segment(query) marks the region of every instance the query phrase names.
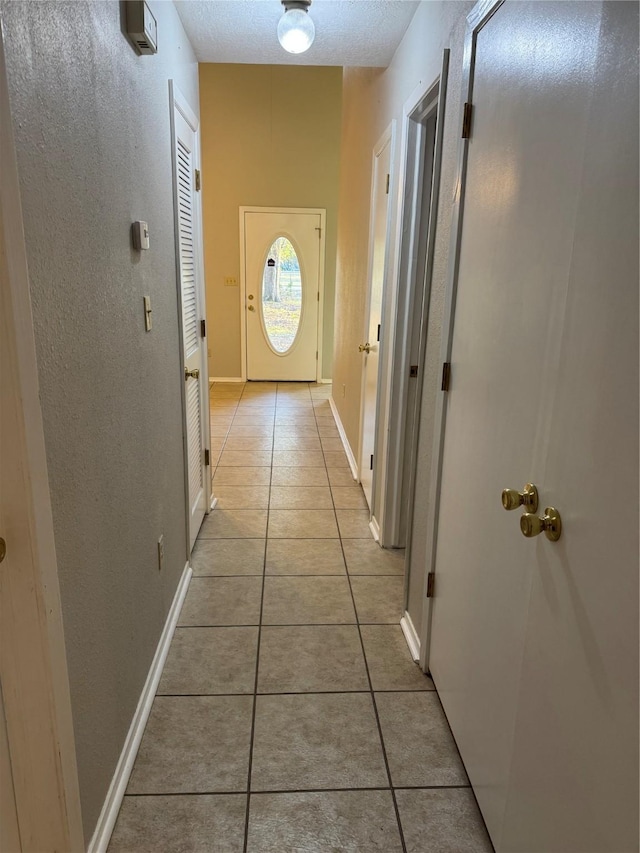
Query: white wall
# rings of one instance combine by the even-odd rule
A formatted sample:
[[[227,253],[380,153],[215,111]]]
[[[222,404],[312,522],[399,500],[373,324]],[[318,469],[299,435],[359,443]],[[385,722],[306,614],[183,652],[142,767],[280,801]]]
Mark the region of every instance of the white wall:
[[[158,23],[160,51],[156,56],[139,57],[121,30],[124,5],[117,2],[3,2],[0,7],[5,34],[7,63],[20,176],[47,453],[86,840],[91,836],[145,680],[186,556],[180,366],[175,265],[168,80],[173,77],[196,113],[199,107],[197,62],[172,3],[150,2]],[[151,250],[140,255],[130,248],[130,223],[137,218],[149,221]],[[153,332],[144,332],[143,297],[152,297]],[[157,538],[165,534],[165,567],[160,575],[157,562]]]
[[[438,219],[431,295],[418,459],[415,525],[412,547],[414,555],[424,554],[426,529],[423,521],[427,516],[434,404],[440,381],[440,338],[448,257],[451,211],[462,107],[460,94],[463,44],[466,25],[465,18],[474,3],[435,0],[421,3],[389,67],[385,70],[348,68],[344,72],[343,121],[336,295],[336,318],[333,384],[334,399],[352,448],[358,450],[362,357],[356,349],[364,329],[366,299],[372,150],[376,142],[392,121],[396,124],[390,204],[392,212],[392,243],[389,254],[391,269],[397,269],[400,153],[403,105],[417,88],[430,86],[440,73],[444,48],[451,49],[446,110]],[[383,358],[383,406],[388,392],[390,338],[397,281],[393,275],[385,293],[385,334]],[[419,626],[422,607],[422,577],[419,572],[410,577],[409,610],[415,625]],[[377,495],[373,506],[381,504]]]

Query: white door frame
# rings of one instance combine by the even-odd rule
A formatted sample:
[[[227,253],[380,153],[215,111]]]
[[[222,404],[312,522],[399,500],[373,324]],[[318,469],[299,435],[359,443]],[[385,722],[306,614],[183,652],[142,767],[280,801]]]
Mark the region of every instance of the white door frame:
[[[374,459],[383,459],[385,454],[386,430],[381,429],[381,414],[383,410],[382,390],[384,386],[383,377],[385,372],[386,343],[385,339],[387,290],[393,273],[391,254],[392,214],[391,193],[395,183],[395,150],[396,123],[395,118],[385,130],[374,146],[371,159],[370,217],[368,238],[367,291],[363,323],[363,343],[368,340],[369,331],[374,254],[376,198],[375,193],[376,159],[388,143],[390,150],[389,175],[389,200],[387,210],[384,275],[382,284],[381,331],[380,335],[376,403],[376,419],[374,445]],[[359,430],[357,460],[359,480],[361,478],[362,456],[364,437],[366,366],[363,358],[361,372],[361,380]],[[379,542],[380,532],[376,497],[381,472],[380,467],[374,463],[370,513],[371,517],[370,526],[373,537]]]
[[[186,537],[186,553],[188,561],[191,555],[190,540],[191,508],[189,504],[189,467],[186,423],[187,419],[187,405],[185,383],[183,379],[184,369],[184,336],[182,317],[182,304],[176,186],[177,180],[175,114],[177,109],[194,132],[195,141],[194,164],[196,169],[201,170],[201,147],[198,115],[193,112],[186,99],[173,80],[169,80],[170,117],[172,148],[172,189],[174,206],[176,267],[176,274],[179,326],[179,347],[181,400],[183,417],[183,437]],[[206,292],[204,270],[201,191],[194,194],[194,209],[196,220],[194,231],[195,244],[194,249],[199,306],[202,320],[206,321]],[[208,449],[210,458],[210,420],[207,339],[206,334],[202,339],[201,345],[204,353],[201,363],[199,382],[201,402],[201,448],[204,455]],[[207,489],[205,514],[209,512],[213,502],[211,464],[205,466],[204,482]]]
[[[304,214],[320,215],[320,234],[319,287],[319,301],[317,327],[316,331],[318,356],[316,366],[316,382],[320,383],[322,379],[323,335],[325,275],[326,213],[326,209],[313,208],[268,207],[246,206],[240,206],[239,211],[240,243],[240,285],[241,381],[247,382],[247,353],[246,312],[245,308],[247,287],[246,276],[245,241],[245,213]]]
[[[390,385],[383,421],[388,427],[385,487],[383,491],[384,510],[381,521],[381,542],[384,547],[409,547],[415,477],[412,469],[409,482],[405,484],[406,454],[416,454],[423,381],[425,351],[438,206],[449,53],[448,48],[444,51],[441,74],[430,85],[419,85],[404,104],[401,149],[401,169],[399,180],[396,244],[399,248],[395,268],[392,312],[395,322],[389,330],[391,356]],[[433,157],[427,174],[424,170],[425,127],[429,120],[436,120]],[[424,240],[424,257],[416,263],[416,246]],[[415,382],[415,398],[413,408],[409,410],[410,382]],[[418,373],[414,380],[409,377],[410,363],[417,363]],[[406,521],[406,543],[402,539],[400,531],[403,515]],[[414,327],[416,314],[420,328]],[[406,561],[409,566],[409,554],[407,550]]]
[[[4,40],[0,21],[0,289],[4,343],[9,355],[2,367],[2,398],[7,412],[15,413],[15,421],[11,420],[11,440],[23,468],[23,481],[15,499],[23,505],[9,517],[20,525],[20,539],[0,531],[7,539],[7,557],[1,568],[0,669],[21,847],[26,850],[83,851],[84,847],[74,737],[42,417],[39,399],[37,365],[18,174],[14,146],[4,52]]]
[[[424,560],[423,612],[420,626],[416,626],[420,641],[420,666],[426,673],[429,669],[429,658],[432,617],[432,600],[427,597],[430,573],[436,574],[436,558],[444,442],[446,423],[446,391],[441,391],[437,394],[434,416],[434,431],[429,484],[429,498],[426,522],[427,536]],[[452,210],[449,258],[442,326],[441,353],[441,365],[450,362],[454,326],[466,179],[469,139],[460,137],[455,192]],[[460,114],[460,128],[464,120],[464,103],[472,103],[473,87],[473,57],[477,34],[503,3],[505,0],[480,0],[467,17],[467,29],[465,40],[461,94],[463,108]]]

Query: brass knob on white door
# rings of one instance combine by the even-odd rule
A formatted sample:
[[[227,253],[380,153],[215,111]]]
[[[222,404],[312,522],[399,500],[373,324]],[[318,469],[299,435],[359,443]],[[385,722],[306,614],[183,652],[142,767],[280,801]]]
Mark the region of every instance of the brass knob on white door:
[[[255,308],[254,305],[250,304],[247,309],[249,311],[255,312]]]
[[[537,513],[539,499],[537,487],[533,484],[527,482],[522,493],[512,489],[504,489],[502,492],[502,504],[505,510],[511,511],[517,509],[523,505],[528,513]]]
[[[185,367],[184,374],[185,372],[185,382],[190,378],[199,379],[200,372],[198,368],[194,368],[194,369],[190,371]]]
[[[539,517],[535,514],[527,513],[521,516],[520,522],[521,530],[524,536],[528,538],[532,538],[544,532],[547,538],[551,541],[558,541],[562,532],[562,524],[559,512],[554,507],[546,507],[544,517]]]
[[[366,344],[360,344],[358,348],[358,349],[360,353],[364,352],[368,354],[369,354],[372,348],[370,344],[368,343],[364,343]]]

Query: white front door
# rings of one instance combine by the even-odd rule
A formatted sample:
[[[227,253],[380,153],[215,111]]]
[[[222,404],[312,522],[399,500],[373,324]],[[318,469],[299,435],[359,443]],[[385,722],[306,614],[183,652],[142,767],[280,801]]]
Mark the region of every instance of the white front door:
[[[190,548],[192,550],[207,509],[211,490],[206,455],[208,443],[208,386],[205,329],[204,287],[202,278],[200,205],[196,187],[196,171],[199,167],[198,121],[174,87],[174,183],[178,257],[179,263],[179,289],[181,309],[185,391],[184,401],[187,483],[187,508]]]
[[[368,314],[368,320],[365,331],[367,340],[360,346],[364,361],[363,374],[362,435],[359,472],[361,482],[369,507],[373,510],[373,480],[378,391],[379,355],[383,292],[385,272],[388,225],[388,211],[391,149],[391,139],[389,134],[374,154],[373,181],[372,238]]]
[[[246,328],[246,374],[248,380],[312,381],[319,379],[319,322],[322,290],[321,271],[324,248],[324,216],[322,211],[260,211],[243,209],[241,219],[244,235],[244,308]]]
[[[430,668],[497,851],[558,853],[615,853],[638,850],[638,394],[638,157],[637,64],[637,4],[505,2],[468,41],[474,110],[468,152],[440,500]],[[561,511],[562,539],[524,538],[519,527],[523,510],[504,512],[500,496],[504,487],[521,490],[528,481],[540,489],[539,517],[549,505]]]

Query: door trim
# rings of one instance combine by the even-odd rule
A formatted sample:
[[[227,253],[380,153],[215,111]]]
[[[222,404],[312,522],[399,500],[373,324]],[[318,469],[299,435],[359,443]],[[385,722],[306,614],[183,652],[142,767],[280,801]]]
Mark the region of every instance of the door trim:
[[[185,366],[182,314],[182,297],[181,290],[177,198],[176,186],[177,182],[175,110],[179,112],[194,132],[195,142],[194,162],[201,170],[201,148],[198,116],[194,113],[185,97],[171,78],[169,84],[172,179],[172,189],[174,213],[174,229],[176,264],[176,286],[179,334],[180,390],[182,410],[186,537],[186,557],[189,561],[191,552],[190,543],[191,510],[189,496],[189,466],[186,422],[187,416],[186,383],[182,380]],[[197,287],[202,319],[206,318],[206,290],[204,274],[204,261],[202,227],[202,193],[197,191],[194,195],[194,205],[197,221],[194,231],[195,243],[194,252],[196,261]],[[208,399],[210,385],[208,374],[207,337],[203,337],[202,344],[204,351],[201,361],[201,375],[199,381],[201,400],[201,449],[203,456],[210,442],[210,410]],[[211,470],[210,466],[204,466],[204,480],[206,489],[205,502],[205,515],[209,512],[213,499]]]
[[[420,85],[405,103],[403,110],[401,157],[402,167],[399,178],[396,244],[398,248],[395,266],[393,302],[394,327],[390,329],[391,383],[384,420],[389,426],[386,462],[386,488],[384,492],[384,513],[383,546],[388,547],[410,547],[410,538],[414,476],[407,484],[403,483],[407,451],[416,457],[420,408],[424,375],[424,364],[438,206],[447,84],[450,51],[446,49],[443,54],[441,74],[429,85]],[[436,119],[433,159],[428,176],[423,174],[424,156],[411,156],[412,145],[423,147],[426,122]],[[418,352],[414,410],[409,412],[409,370],[412,345]],[[422,277],[413,259],[412,247],[424,238],[424,271]],[[400,519],[409,508],[405,543],[400,538]],[[415,340],[412,318],[418,311],[420,315],[420,327]],[[403,505],[403,494],[409,494],[410,506]],[[409,287],[399,287],[406,280]]]
[[[434,415],[434,430],[429,483],[429,498],[426,522],[427,536],[424,560],[423,612],[419,628],[420,646],[420,666],[426,673],[429,669],[430,640],[432,620],[432,599],[426,597],[429,574],[437,571],[436,559],[443,456],[446,419],[445,390],[437,393]],[[441,365],[450,361],[453,336],[464,206],[469,140],[461,137],[459,143],[454,199],[452,207],[451,230],[447,278],[445,288],[445,302],[443,315],[440,360]],[[472,103],[476,36],[504,2],[504,0],[480,0],[467,16],[467,29],[464,48],[459,125],[462,129],[465,103]]]
[[[71,704],[43,426],[38,389],[39,385],[17,162],[15,151],[4,52],[4,37],[0,21],[0,245],[0,287],[11,363],[4,366],[10,376],[10,386],[4,390],[16,394],[18,410],[16,431],[25,465],[26,521],[33,559],[20,567],[20,573],[4,572],[3,595],[11,598],[16,619],[12,624],[4,618],[1,625],[0,642],[5,649],[10,638],[9,666],[2,660],[3,693],[11,763],[20,771],[14,777],[16,808],[23,848],[83,851],[84,845]],[[33,677],[25,681],[24,673],[29,672]]]
[[[384,458],[385,451],[380,449],[386,438],[385,431],[380,429],[380,423],[382,410],[381,391],[387,384],[382,382],[385,373],[386,347],[385,331],[386,325],[386,306],[388,287],[392,270],[390,257],[393,211],[391,203],[395,180],[395,153],[396,122],[394,118],[374,145],[371,158],[371,186],[370,190],[367,277],[367,291],[362,331],[362,341],[367,341],[369,332],[374,252],[375,222],[375,174],[376,160],[388,143],[390,148],[389,165],[389,197],[387,211],[385,246],[385,257],[381,304],[381,331],[379,349],[375,415],[376,419],[374,438],[374,458]],[[364,424],[366,379],[365,362],[363,358],[361,366],[360,407],[357,461],[359,477],[361,468],[364,439]],[[372,534],[380,529],[379,519],[375,516],[377,511],[376,498],[380,467],[374,465],[372,480],[370,518],[373,523]]]
[[[316,332],[317,338],[316,383],[322,383],[323,333],[324,313],[325,272],[326,224],[326,209],[321,208],[265,207],[253,206],[240,206],[239,211],[240,243],[240,313],[241,321],[240,325],[241,351],[241,377],[239,381],[247,382],[247,343],[245,306],[247,285],[246,280],[245,237],[245,213],[304,214],[320,215],[321,231],[320,242],[319,275],[318,283],[320,296],[319,300],[317,326]]]

